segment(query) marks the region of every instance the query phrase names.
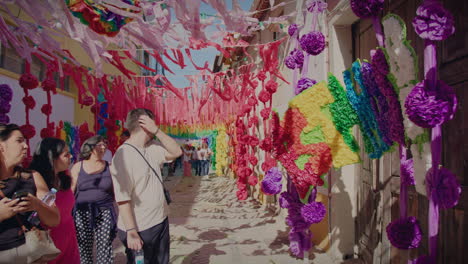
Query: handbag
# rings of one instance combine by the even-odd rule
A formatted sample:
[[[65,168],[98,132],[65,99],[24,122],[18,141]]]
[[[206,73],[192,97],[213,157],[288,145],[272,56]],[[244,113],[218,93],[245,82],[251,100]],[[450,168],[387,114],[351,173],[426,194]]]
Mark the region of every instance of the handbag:
[[[161,178],[154,168],[152,167],[148,161],[140,151],[134,146],[130,144],[126,143],[123,144],[128,145],[134,148],[140,155],[151,169],[161,183],[163,190],[164,195],[167,203],[169,205],[172,201],[169,190],[167,190]]]
[[[41,263],[50,261],[56,258],[61,252],[55,245],[53,241],[50,237],[48,230],[41,230],[34,227],[30,230],[25,227],[20,218],[16,215],[15,217],[23,232],[25,237],[25,244],[27,248],[27,263]],[[3,198],[5,197],[4,193],[0,189],[0,197]]]

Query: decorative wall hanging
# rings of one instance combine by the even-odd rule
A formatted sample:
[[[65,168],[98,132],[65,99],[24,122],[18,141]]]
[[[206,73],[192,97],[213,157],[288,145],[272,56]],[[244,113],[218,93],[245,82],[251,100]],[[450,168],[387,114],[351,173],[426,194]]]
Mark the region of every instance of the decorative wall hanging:
[[[11,102],[13,98],[13,91],[9,85],[7,84],[0,84],[0,123],[4,123],[8,124],[10,121],[8,114],[10,112],[11,108]]]
[[[405,101],[406,112],[410,120],[420,126],[432,128],[431,136],[432,168],[426,173],[427,191],[429,202],[428,223],[429,255],[420,257],[414,262],[436,263],[437,255],[437,246],[439,222],[439,208],[451,208],[457,204],[461,192],[461,188],[454,175],[448,170],[442,167],[441,163],[442,145],[442,132],[441,125],[447,121],[452,119],[457,105],[456,95],[453,89],[442,81],[437,79],[437,68],[436,41],[445,40],[455,32],[453,15],[443,7],[439,1],[433,0],[425,0],[416,11],[416,16],[413,20],[413,26],[417,34],[425,41],[424,64],[424,73],[425,79],[414,87]]]

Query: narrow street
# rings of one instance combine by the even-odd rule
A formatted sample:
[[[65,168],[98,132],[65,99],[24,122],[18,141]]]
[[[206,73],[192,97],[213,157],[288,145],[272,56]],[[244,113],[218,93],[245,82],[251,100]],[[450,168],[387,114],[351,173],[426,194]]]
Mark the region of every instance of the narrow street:
[[[235,180],[224,177],[211,176],[183,178],[178,171],[175,176],[169,177],[166,181],[167,186],[171,191],[173,202],[170,207],[171,259],[171,263],[177,264],[238,263],[266,264],[277,263],[306,263],[290,255],[289,250],[288,231],[282,215],[277,208],[267,210],[259,202],[252,200],[238,201],[235,192],[236,187]],[[310,263],[341,263],[332,260],[327,254],[314,253],[310,257]],[[123,248],[116,238],[115,245],[115,263],[125,263]]]

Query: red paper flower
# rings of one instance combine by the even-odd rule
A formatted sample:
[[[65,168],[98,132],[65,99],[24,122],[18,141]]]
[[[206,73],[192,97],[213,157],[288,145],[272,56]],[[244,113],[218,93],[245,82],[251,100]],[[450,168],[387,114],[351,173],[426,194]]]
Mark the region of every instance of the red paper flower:
[[[268,91],[264,90],[263,90],[259,93],[258,98],[261,102],[265,104],[267,102],[271,99],[271,95]]]
[[[264,81],[267,77],[265,72],[264,71],[260,71],[257,75],[257,78],[262,81]]]
[[[52,128],[53,129],[47,128],[42,128],[40,134],[41,138],[54,137],[54,129]]]
[[[46,115],[50,115],[52,112],[52,105],[48,104],[44,104],[41,108],[41,112]]]
[[[47,92],[51,92],[56,93],[56,83],[54,79],[50,78],[46,78],[42,83],[42,86],[43,90]]]
[[[276,92],[278,87],[278,84],[273,80],[269,80],[266,84],[265,88],[268,92],[272,94]]]
[[[38,79],[33,75],[30,73],[25,73],[23,74],[22,74],[19,80],[19,83],[22,88],[27,89],[33,89],[37,87],[38,87],[39,83]]]
[[[36,103],[33,97],[31,96],[24,96],[22,100],[25,105],[28,109],[34,109],[36,104]]]
[[[260,114],[263,119],[264,120],[268,119],[270,117],[271,109],[272,108],[265,108],[261,110],[260,113]]]
[[[35,136],[36,133],[35,128],[33,125],[29,124],[26,124],[22,126],[21,125],[20,129],[23,134],[23,135],[26,139],[30,139]]]

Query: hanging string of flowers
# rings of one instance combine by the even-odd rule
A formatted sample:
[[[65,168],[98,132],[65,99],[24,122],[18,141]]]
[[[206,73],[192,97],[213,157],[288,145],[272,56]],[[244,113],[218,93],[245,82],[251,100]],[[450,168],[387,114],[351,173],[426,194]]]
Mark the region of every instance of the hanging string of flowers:
[[[445,40],[455,32],[453,15],[448,11],[437,0],[425,0],[417,9],[416,16],[413,20],[413,26],[417,34],[425,41],[424,64],[424,80],[415,86],[408,96],[405,103],[406,113],[412,122],[420,126],[432,128],[431,138],[432,168],[426,173],[427,191],[429,202],[428,225],[429,247],[429,256],[420,256],[415,263],[436,263],[439,220],[439,208],[450,208],[456,205],[460,196],[461,188],[457,181],[456,176],[446,169],[441,167],[442,137],[441,125],[447,121],[452,119],[457,105],[457,100],[454,90],[442,81],[436,79],[437,71],[436,41]]]
[[[29,95],[28,91],[37,88],[39,84],[38,80],[35,76],[30,73],[30,62],[25,60],[25,73],[20,76],[19,83],[23,90],[25,95],[22,100],[25,106],[25,124],[20,127],[21,130],[26,140],[26,142],[29,146],[29,140],[34,137],[36,133],[35,128],[30,122],[29,111],[35,108],[36,103],[33,97]],[[30,161],[31,157],[30,152],[30,148],[27,148],[27,157],[25,160],[24,165],[28,165]]]

